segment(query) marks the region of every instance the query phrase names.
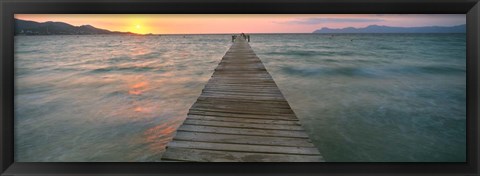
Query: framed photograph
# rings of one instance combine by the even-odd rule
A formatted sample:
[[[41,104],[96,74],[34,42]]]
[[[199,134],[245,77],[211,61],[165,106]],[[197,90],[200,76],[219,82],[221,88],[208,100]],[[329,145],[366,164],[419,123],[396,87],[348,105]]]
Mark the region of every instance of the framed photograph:
[[[225,175],[277,175],[281,174],[304,175],[366,175],[377,174],[398,175],[421,174],[478,175],[478,112],[479,20],[480,14],[478,1],[464,0],[386,1],[361,0],[285,1],[184,0],[96,1],[40,0],[2,0],[0,4],[1,18],[1,96],[0,165],[2,175]]]

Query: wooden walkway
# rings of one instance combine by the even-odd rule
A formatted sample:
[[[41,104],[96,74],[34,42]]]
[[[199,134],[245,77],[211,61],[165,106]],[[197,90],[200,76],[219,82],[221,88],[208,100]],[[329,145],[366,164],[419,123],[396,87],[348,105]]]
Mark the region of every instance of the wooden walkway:
[[[249,45],[242,37],[238,36],[235,42],[227,52],[219,64],[197,100],[192,106],[185,121],[178,129],[174,138],[167,146],[166,152],[162,156],[163,161],[198,161],[221,162],[314,162],[324,161],[316,147],[311,143],[309,138],[301,126],[297,118],[270,75]]]

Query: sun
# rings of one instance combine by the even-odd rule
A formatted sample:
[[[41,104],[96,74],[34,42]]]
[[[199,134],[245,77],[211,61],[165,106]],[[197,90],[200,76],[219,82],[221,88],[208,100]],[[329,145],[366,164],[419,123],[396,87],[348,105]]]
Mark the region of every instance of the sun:
[[[143,24],[139,23],[134,23],[132,24],[131,25],[129,31],[137,34],[144,34],[148,33],[149,30],[147,26],[146,28]]]

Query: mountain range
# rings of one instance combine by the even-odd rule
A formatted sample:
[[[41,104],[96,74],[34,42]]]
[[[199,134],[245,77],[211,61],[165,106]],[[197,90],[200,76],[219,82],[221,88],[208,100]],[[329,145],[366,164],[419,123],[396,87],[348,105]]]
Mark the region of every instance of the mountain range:
[[[348,28],[333,29],[325,27],[318,30],[316,30],[312,33],[466,33],[466,26],[464,23],[463,25],[451,26],[447,27],[443,26],[437,26],[415,27],[394,27],[388,26],[372,25],[362,28],[346,27]]]
[[[66,23],[60,22],[51,22],[51,21],[40,23],[41,22],[30,21],[15,19],[15,35],[84,35],[107,34],[125,34],[134,35],[134,33],[126,32],[121,32],[111,31],[94,27],[90,25],[74,26]]]

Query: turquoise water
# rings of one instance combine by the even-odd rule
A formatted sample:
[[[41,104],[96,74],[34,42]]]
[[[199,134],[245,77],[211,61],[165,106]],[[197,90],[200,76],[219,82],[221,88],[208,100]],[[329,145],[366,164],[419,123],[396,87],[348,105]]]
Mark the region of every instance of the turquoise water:
[[[295,35],[281,36],[269,35],[255,36],[250,44],[262,60],[295,112],[299,117],[315,143],[327,161],[338,162],[348,161],[357,162],[365,161],[374,162],[463,162],[466,158],[466,135],[465,131],[466,121],[466,39],[464,34],[345,34],[341,35]]]
[[[251,35],[251,45],[263,62],[326,160],[332,162],[382,162],[465,161],[466,89],[465,34],[376,34],[304,35]],[[183,121],[189,108],[195,101],[220,60],[231,44],[231,35],[125,36],[102,35],[98,36],[16,36],[15,41],[16,86],[15,93],[15,157],[16,162],[40,161],[158,161],[167,143],[176,129]]]

